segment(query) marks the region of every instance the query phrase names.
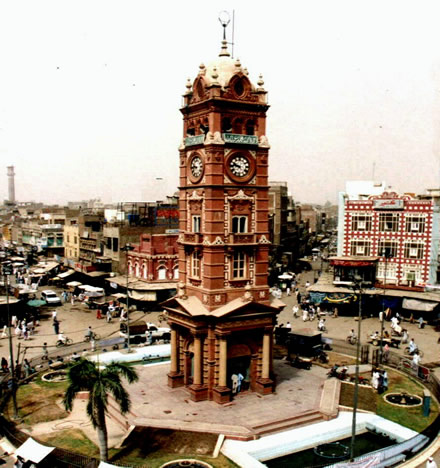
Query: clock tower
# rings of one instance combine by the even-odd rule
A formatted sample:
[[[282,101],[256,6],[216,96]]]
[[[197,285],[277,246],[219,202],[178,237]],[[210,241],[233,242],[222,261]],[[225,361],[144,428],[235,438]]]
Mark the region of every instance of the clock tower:
[[[228,402],[234,396],[237,377],[243,377],[241,389],[267,394],[273,392],[272,357],[273,330],[277,314],[284,305],[277,300],[271,301],[267,280],[269,246],[268,219],[268,158],[269,146],[266,134],[267,95],[261,75],[255,86],[249,79],[247,69],[231,57],[227,48],[227,43],[224,39],[218,59],[207,66],[201,64],[194,82],[188,81],[181,111],[183,115],[183,139],[179,150],[180,172],[179,288],[177,295],[164,303],[172,333],[171,370],[167,378],[170,387],[187,386],[193,400],[211,399],[220,403]]]

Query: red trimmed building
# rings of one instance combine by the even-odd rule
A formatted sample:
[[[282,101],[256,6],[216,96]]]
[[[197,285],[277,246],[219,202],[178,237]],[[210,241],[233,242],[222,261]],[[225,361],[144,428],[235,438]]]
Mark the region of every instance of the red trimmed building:
[[[245,377],[241,388],[263,394],[274,392],[275,382],[272,367],[273,330],[276,323],[276,316],[284,305],[271,299],[267,282],[269,249],[270,245],[268,221],[269,209],[268,160],[269,146],[266,136],[266,112],[269,108],[261,76],[256,85],[250,81],[247,71],[238,60],[231,58],[224,40],[219,57],[208,66],[200,65],[199,73],[193,82],[188,81],[182,109],[183,119],[183,140],[179,149],[180,179],[179,290],[176,296],[163,303],[171,330],[171,371],[168,376],[168,385],[172,387],[186,386],[193,401],[210,399],[223,404],[232,398],[233,377],[240,373]]]
[[[349,257],[378,257],[376,279],[381,283],[412,288],[423,288],[427,283],[435,284],[438,261],[438,210],[432,200],[421,200],[408,195],[400,195],[394,192],[383,192],[382,194],[369,196],[364,199],[346,199],[344,205],[342,256]]]

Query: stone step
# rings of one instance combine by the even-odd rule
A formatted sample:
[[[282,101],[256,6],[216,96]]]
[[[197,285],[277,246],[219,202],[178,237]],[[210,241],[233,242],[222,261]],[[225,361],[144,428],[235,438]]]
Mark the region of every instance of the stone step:
[[[324,419],[319,411],[315,410],[308,412],[304,413],[291,417],[265,423],[250,427],[256,436],[261,437],[261,436],[279,432],[298,427],[318,422],[325,420]]]

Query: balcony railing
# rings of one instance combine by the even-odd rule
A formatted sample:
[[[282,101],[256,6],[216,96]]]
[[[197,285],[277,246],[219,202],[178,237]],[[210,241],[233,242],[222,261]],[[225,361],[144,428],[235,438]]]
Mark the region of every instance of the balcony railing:
[[[203,242],[203,234],[199,233],[185,233],[184,236],[184,242],[189,243],[199,244]]]
[[[233,234],[229,234],[229,243],[232,244],[251,244],[256,243],[256,241],[255,234],[251,233],[231,233]]]

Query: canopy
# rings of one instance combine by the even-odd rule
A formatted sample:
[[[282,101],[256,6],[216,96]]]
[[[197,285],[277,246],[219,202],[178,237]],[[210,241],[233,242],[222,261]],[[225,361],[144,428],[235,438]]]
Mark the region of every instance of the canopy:
[[[439,304],[438,302],[422,301],[423,300],[404,298],[402,305],[402,308],[412,310],[422,311],[429,312],[433,311],[435,307]]]
[[[68,271],[58,274],[58,278],[63,278],[63,279],[75,273],[75,271],[73,270],[68,270]]]
[[[70,287],[74,287],[82,285],[82,283],[77,281],[73,281],[66,284],[66,285]]]
[[[26,460],[29,460],[35,463],[39,463],[41,461],[54,450],[54,447],[48,447],[40,444],[34,440],[30,437],[16,450],[15,455],[20,456]]]
[[[135,300],[142,301],[156,301],[157,297],[155,291],[144,291],[140,292],[136,291],[129,291],[129,297]]]
[[[37,299],[35,299],[27,302],[27,305],[31,307],[39,307],[45,305],[46,305],[46,301]]]
[[[290,280],[294,277],[293,276],[287,273],[284,273],[280,275],[279,274],[278,279],[285,280],[283,279]]]

